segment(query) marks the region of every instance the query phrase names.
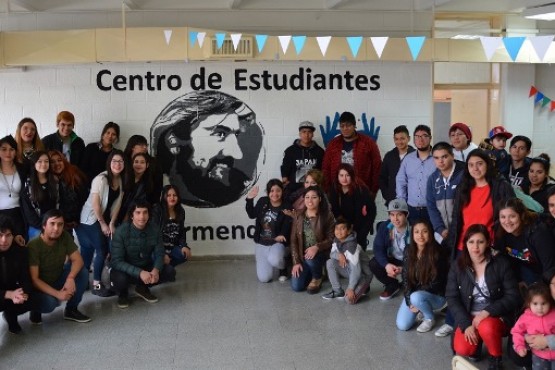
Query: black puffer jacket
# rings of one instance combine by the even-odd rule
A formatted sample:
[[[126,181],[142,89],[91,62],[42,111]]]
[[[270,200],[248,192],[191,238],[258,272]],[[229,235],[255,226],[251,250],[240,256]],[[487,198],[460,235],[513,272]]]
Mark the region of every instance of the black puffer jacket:
[[[522,303],[515,275],[511,267],[510,261],[505,256],[499,255],[490,259],[487,263],[485,271],[485,279],[490,295],[490,304],[484,309],[489,312],[491,317],[501,317],[507,326],[510,327],[514,324],[515,317]],[[473,296],[474,284],[471,276],[474,276],[474,271],[470,270],[471,274],[469,275],[466,270],[461,270],[456,260],[452,265],[448,276],[448,280],[446,290],[446,296],[449,308],[455,319],[455,325],[463,331],[467,328],[472,325],[472,320],[471,311]]]

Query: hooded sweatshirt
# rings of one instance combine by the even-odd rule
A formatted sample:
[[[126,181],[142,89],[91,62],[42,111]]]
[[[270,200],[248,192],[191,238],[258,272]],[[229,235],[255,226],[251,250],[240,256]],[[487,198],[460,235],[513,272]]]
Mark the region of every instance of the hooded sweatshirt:
[[[344,254],[348,262],[349,270],[349,278],[348,289],[352,289],[354,290],[360,280],[363,279],[370,283],[372,275],[369,266],[369,258],[366,253],[357,243],[356,233],[352,231],[343,242],[340,241],[336,238],[334,238],[330,255],[330,259],[338,259],[340,253]]]
[[[287,178],[291,184],[300,184],[304,181],[307,171],[313,169],[322,169],[322,163],[324,155],[324,151],[314,140],[309,147],[305,147],[300,144],[300,140],[296,139],[293,144],[284,151],[284,155],[281,167],[281,176]]]

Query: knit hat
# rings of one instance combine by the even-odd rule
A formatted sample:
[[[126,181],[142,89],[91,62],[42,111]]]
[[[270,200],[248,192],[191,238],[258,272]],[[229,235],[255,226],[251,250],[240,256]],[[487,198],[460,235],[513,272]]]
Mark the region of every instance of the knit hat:
[[[449,133],[450,134],[454,131],[458,129],[462,131],[465,135],[469,141],[472,141],[472,134],[470,129],[466,124],[459,122],[458,123],[454,123],[454,124],[450,126]]]
[[[489,139],[490,140],[494,138],[496,136],[502,136],[506,138],[507,139],[509,139],[514,135],[506,130],[503,126],[496,126],[490,130],[488,135]]]
[[[14,150],[17,150],[17,143],[11,134],[6,136],[0,139],[0,146],[5,143],[9,144]]]
[[[314,124],[312,122],[308,121],[304,121],[299,124],[299,132],[302,129],[306,128],[312,130],[314,133],[315,129]]]
[[[397,211],[404,212],[408,214],[409,213],[408,206],[405,200],[401,198],[397,198],[389,202],[387,212]]]

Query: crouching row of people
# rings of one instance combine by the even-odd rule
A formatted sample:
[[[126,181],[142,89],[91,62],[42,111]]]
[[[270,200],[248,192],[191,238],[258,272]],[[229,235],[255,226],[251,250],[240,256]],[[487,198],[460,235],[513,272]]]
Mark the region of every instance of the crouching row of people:
[[[64,228],[63,214],[58,210],[53,209],[44,214],[40,235],[28,242],[27,249],[14,243],[14,226],[11,220],[4,216],[0,216],[0,295],[0,308],[7,323],[9,331],[16,334],[22,330],[16,317],[28,311],[31,324],[42,324],[42,314],[49,313],[65,301],[64,319],[83,323],[91,321],[90,317],[81,312],[78,308],[89,282],[89,272],[72,237]],[[175,281],[176,270],[171,263],[163,263],[166,257],[159,225],[150,221],[150,205],[146,202],[136,202],[129,211],[129,221],[123,223],[115,232],[112,239],[110,279],[112,288],[118,296],[117,304],[121,309],[129,307],[129,286],[135,284],[135,294],[150,303],[154,303],[159,300],[150,292],[149,287],[167,281]]]

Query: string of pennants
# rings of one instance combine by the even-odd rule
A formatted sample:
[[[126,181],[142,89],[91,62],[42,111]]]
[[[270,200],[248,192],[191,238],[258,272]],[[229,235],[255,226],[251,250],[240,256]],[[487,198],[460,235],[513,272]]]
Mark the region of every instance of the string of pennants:
[[[481,44],[485,55],[488,61],[490,61],[498,48],[504,46],[512,61],[515,61],[525,41],[528,40],[532,45],[539,59],[543,61],[548,50],[552,43],[555,36],[551,35],[549,36],[511,37],[480,37]],[[308,36],[299,36],[286,35],[282,36],[277,36],[284,55],[292,41],[297,55],[301,54]],[[413,60],[417,59],[426,40],[426,36],[410,36],[405,38]],[[358,54],[363,41],[365,37],[359,36],[344,37],[354,58],[356,58]],[[380,59],[390,37],[370,37],[371,43]],[[194,46],[197,42],[200,48],[203,46],[206,36],[206,32],[189,31],[189,37],[190,45]],[[333,36],[318,36],[316,39],[323,57],[325,56],[332,37]],[[258,51],[262,53],[269,35],[260,35],[255,35]],[[242,37],[242,33],[229,33],[234,49],[236,50]],[[215,36],[218,49],[222,47],[227,34],[224,32],[216,32]],[[172,30],[164,30],[164,34],[167,46],[171,43]]]
[[[555,110],[555,101],[547,97],[540,91],[534,86],[531,86],[529,94],[529,98],[534,97],[534,104],[541,104],[542,109],[548,105],[551,112]]]

